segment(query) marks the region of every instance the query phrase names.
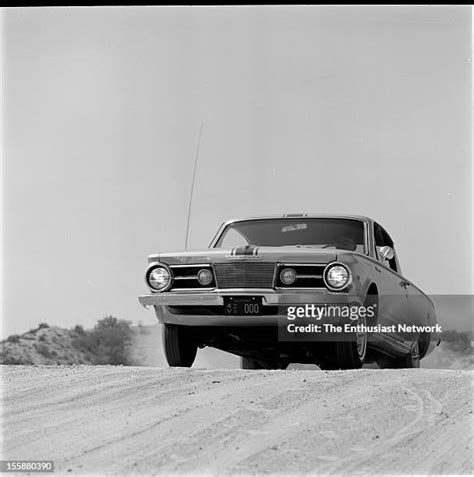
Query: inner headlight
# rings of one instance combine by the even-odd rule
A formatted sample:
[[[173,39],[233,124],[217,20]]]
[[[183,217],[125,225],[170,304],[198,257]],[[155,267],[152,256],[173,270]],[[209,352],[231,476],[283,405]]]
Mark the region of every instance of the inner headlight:
[[[146,279],[148,286],[153,290],[159,291],[163,291],[169,288],[172,280],[171,273],[168,268],[161,266],[156,266],[148,271]]]
[[[341,264],[334,264],[332,265],[328,265],[324,273],[324,280],[327,287],[331,290],[341,290],[347,286],[350,282],[351,278],[350,270]]]
[[[294,283],[296,279],[296,271],[291,268],[284,268],[280,273],[280,279],[282,283],[286,285],[290,285]]]
[[[200,270],[199,271],[197,275],[198,280],[201,285],[206,286],[210,284],[213,280],[213,275],[212,273],[209,269],[205,268]]]

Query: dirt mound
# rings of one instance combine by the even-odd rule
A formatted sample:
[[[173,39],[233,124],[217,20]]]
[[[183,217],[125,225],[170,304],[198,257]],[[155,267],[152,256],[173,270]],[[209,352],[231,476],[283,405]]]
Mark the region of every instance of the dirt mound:
[[[6,340],[0,343],[0,364],[59,365],[80,364],[111,365],[125,365],[142,364],[131,360],[133,338],[137,331],[132,328],[129,321],[118,319],[112,316],[107,316],[98,321],[94,328],[85,331],[82,326],[78,325],[73,329],[69,330],[43,323],[39,327],[21,335],[12,335]]]
[[[313,475],[450,474],[473,474],[472,410],[471,391],[473,373],[469,371],[420,369],[402,370],[311,371],[209,370],[176,368],[172,369],[116,366],[73,366],[51,367],[1,366],[3,392],[1,425],[4,437],[1,459],[54,460],[56,473],[127,475],[211,474],[216,475],[309,474]]]
[[[6,340],[0,343],[0,364],[46,365],[91,364],[92,362],[88,357],[86,353],[77,348],[74,344],[82,335],[74,330],[68,330],[54,326],[49,327],[42,327],[32,330],[21,335],[15,335],[11,336]]]

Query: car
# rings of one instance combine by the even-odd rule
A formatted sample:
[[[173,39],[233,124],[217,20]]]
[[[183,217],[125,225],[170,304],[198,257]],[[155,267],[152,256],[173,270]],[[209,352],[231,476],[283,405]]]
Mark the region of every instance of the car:
[[[416,368],[440,341],[440,329],[437,323],[434,305],[430,298],[402,274],[394,243],[384,228],[369,217],[352,215],[285,214],[287,215],[234,219],[223,223],[207,249],[201,250],[156,253],[149,256],[145,279],[150,292],[138,298],[145,308],[153,307],[163,327],[164,354],[170,367],[191,367],[199,348],[209,346],[240,356],[243,369],[284,369],[291,363],[317,364],[321,369],[357,369],[368,363],[375,363],[382,368]]]

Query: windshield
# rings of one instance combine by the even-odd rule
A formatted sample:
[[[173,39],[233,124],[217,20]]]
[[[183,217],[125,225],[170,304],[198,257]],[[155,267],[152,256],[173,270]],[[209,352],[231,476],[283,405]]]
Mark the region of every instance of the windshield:
[[[282,218],[280,219],[260,219],[239,221],[228,225],[224,230],[216,243],[215,247],[231,248],[245,245],[266,246],[298,246],[302,247],[335,248],[365,253],[364,224],[361,220],[328,218]]]

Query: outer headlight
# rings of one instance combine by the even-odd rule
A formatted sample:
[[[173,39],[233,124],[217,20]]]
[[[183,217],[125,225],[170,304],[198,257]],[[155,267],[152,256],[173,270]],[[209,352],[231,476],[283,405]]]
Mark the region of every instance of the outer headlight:
[[[324,281],[328,289],[336,291],[341,290],[348,286],[352,279],[351,273],[347,267],[341,264],[337,263],[333,263],[328,265],[325,270],[323,275],[324,277]]]
[[[282,283],[286,285],[290,285],[294,283],[296,279],[296,271],[291,268],[284,268],[280,273],[280,279]]]
[[[199,271],[197,275],[198,280],[201,285],[206,286],[210,284],[213,280],[213,276],[212,271],[206,268],[204,268],[200,270]]]
[[[164,291],[171,287],[172,280],[171,271],[167,267],[159,265],[149,269],[146,275],[146,281],[148,285],[152,290],[157,291]]]

